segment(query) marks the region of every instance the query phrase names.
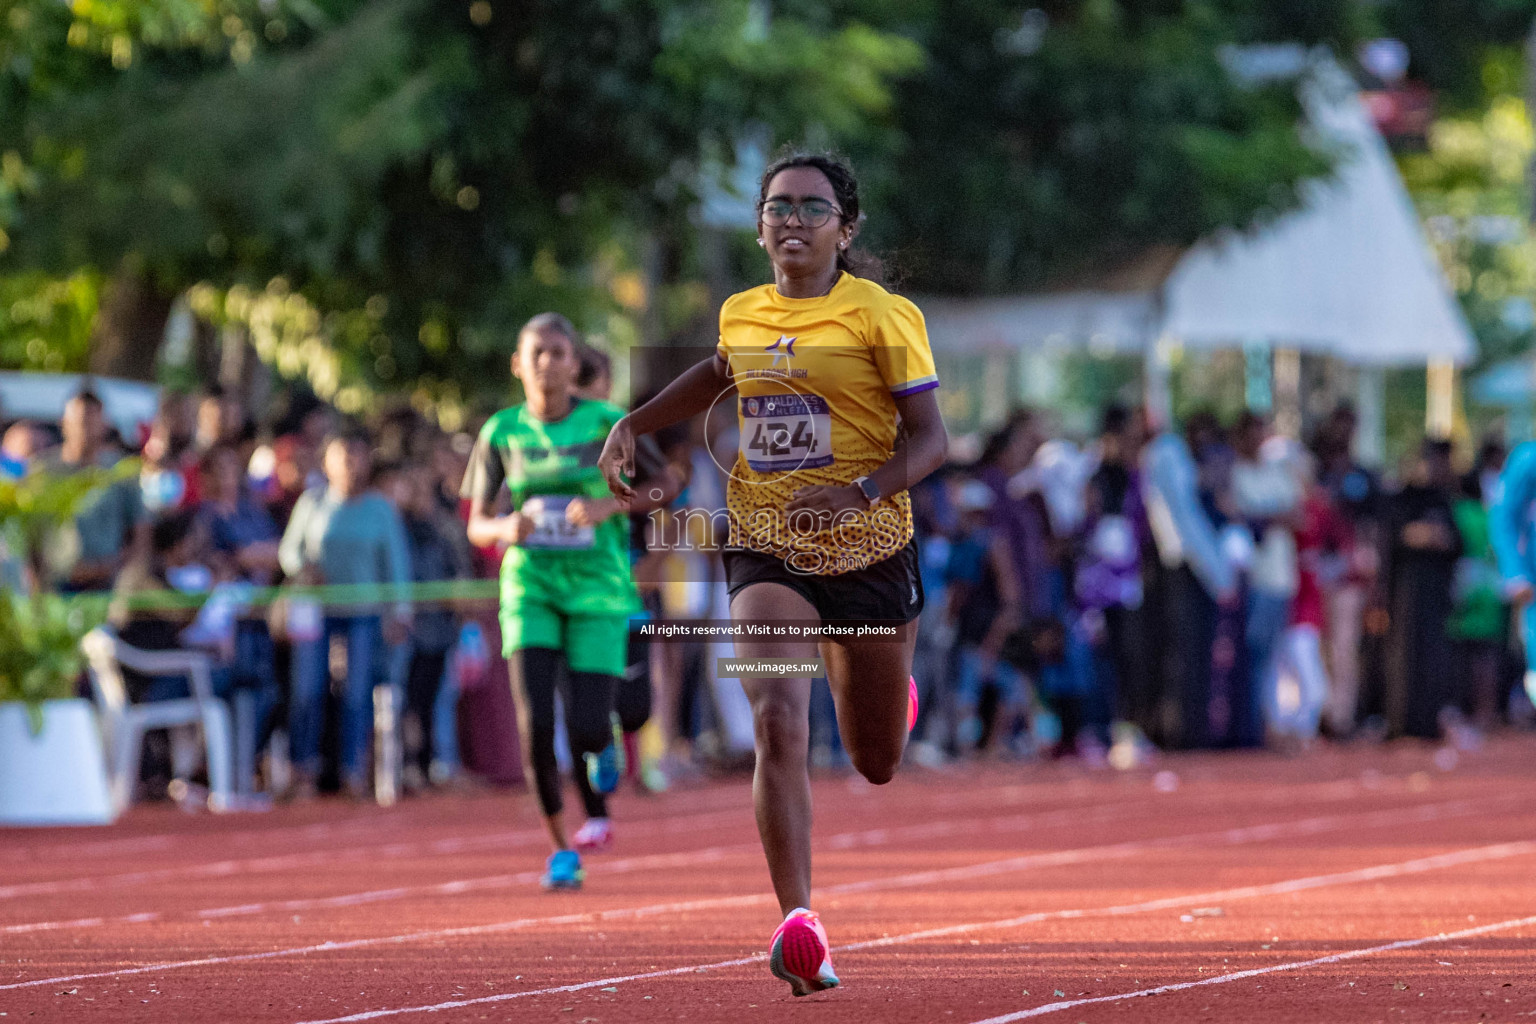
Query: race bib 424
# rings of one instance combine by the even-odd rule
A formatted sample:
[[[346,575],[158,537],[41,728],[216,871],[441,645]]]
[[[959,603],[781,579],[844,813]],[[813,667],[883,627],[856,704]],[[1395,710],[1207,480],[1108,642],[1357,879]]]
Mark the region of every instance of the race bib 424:
[[[825,399],[814,395],[783,394],[740,398],[742,422],[741,451],[751,469],[760,472],[790,472],[800,469],[825,467],[834,462],[831,446],[831,416]]]

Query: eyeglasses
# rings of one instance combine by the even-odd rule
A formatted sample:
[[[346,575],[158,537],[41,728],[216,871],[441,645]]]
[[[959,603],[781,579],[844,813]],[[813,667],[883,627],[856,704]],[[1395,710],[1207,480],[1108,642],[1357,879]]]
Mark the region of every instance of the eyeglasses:
[[[763,223],[769,226],[778,227],[785,225],[792,215],[798,215],[799,222],[805,227],[816,228],[825,225],[834,214],[842,217],[842,211],[832,203],[823,198],[806,198],[799,203],[780,199],[770,200],[759,204],[759,211]]]

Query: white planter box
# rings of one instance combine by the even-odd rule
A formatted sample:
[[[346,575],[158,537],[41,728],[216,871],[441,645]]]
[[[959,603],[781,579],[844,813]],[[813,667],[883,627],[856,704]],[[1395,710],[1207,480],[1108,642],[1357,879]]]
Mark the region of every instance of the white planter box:
[[[25,705],[15,702],[0,703],[0,825],[79,825],[110,824],[114,819],[101,733],[93,703],[83,698],[45,701],[43,730],[34,737]]]

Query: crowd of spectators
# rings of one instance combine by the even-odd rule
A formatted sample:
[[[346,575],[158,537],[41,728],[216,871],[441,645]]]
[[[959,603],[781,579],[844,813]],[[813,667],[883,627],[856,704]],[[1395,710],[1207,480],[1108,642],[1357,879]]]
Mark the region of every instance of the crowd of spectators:
[[[138,444],[121,437],[107,424],[99,399],[87,389],[69,400],[58,425],[15,423],[4,434],[5,472],[13,477],[32,472],[61,476],[113,466],[126,456],[138,456],[139,472],[104,485],[69,526],[49,537],[35,584],[68,593],[111,591],[111,621],[122,641],[146,651],[198,647],[213,656],[216,694],[246,687],[256,695],[258,742],[265,746],[274,732],[284,737],[285,791],[298,799],[315,793],[323,775],[322,750],[329,751],[338,786],[360,796],[370,788],[375,685],[387,679],[399,687],[409,749],[405,780],[416,788],[453,777],[457,747],[447,661],[462,632],[452,597],[417,607],[409,584],[471,578],[475,569],[459,515],[458,487],[468,448],[409,412],[392,414],[365,430],[312,399],[295,404],[264,433],[237,397],[217,390],[198,398],[168,394]],[[179,696],[188,683],[178,678],[145,678],[129,671],[133,700]]]
[[[1353,415],[1341,408],[1302,446],[1253,413],[1224,425],[1208,414],[1190,417],[1179,430],[1152,431],[1138,410],[1108,407],[1097,438],[1054,437],[1043,414],[1021,410],[984,441],[977,459],[952,463],[912,492],[926,595],[915,666],[923,698],[912,758],[928,765],[968,757],[1074,757],[1123,769],[1146,763],[1160,749],[1269,746],[1298,753],[1318,742],[1423,737],[1467,746],[1503,722],[1530,718],[1488,535],[1487,509],[1505,452],[1489,440],[1459,477],[1448,442],[1429,441],[1397,480],[1385,480],[1352,459]],[[38,584],[66,592],[113,591],[113,623],[124,641],[150,650],[194,646],[214,655],[216,690],[254,692],[267,782],[302,800],[325,785],[362,797],[370,787],[375,685],[392,683],[403,715],[407,790],[464,783],[465,773],[506,783],[516,779],[515,730],[498,660],[493,591],[498,555],[467,545],[459,489],[473,435],[450,435],[408,408],[357,424],[308,396],[258,420],[234,394],[168,395],[141,438],[117,437],[88,389],[71,398],[58,424],[12,423],[0,437],[0,475],[72,474],[137,455],[138,475],[116,480],[47,545]],[[654,789],[728,755],[731,709],[698,644],[657,644],[644,658],[656,692],[654,738],[633,763],[637,782]],[[646,539],[666,534],[636,522],[636,572],[655,617],[724,617],[718,562],[695,548],[646,551]],[[673,510],[719,507],[735,426],[726,416],[664,439],[665,454],[688,484]],[[840,757],[828,700],[815,701],[816,759],[835,765]],[[136,678],[137,699],[175,696],[184,681]],[[606,361],[589,352],[586,385],[606,383]]]
[[[1180,430],[1155,431],[1132,409],[1105,409],[1099,437],[1081,445],[1051,436],[1041,415],[1021,411],[989,439],[974,465],[952,467],[917,490],[929,604],[918,646],[937,717],[921,725],[922,754],[935,759],[989,749],[1021,756],[1074,755],[1124,768],[1145,762],[1153,750],[1261,747],[1300,752],[1317,742],[1416,737],[1469,747],[1503,721],[1529,721],[1531,709],[1519,684],[1524,657],[1511,646],[1510,614],[1489,544],[1488,514],[1505,454],[1501,442],[1485,441],[1467,473],[1456,474],[1450,442],[1427,440],[1395,480],[1385,480],[1352,458],[1355,416],[1342,407],[1318,426],[1308,445],[1275,433],[1266,418],[1247,412],[1225,426],[1206,413],[1190,417]]]

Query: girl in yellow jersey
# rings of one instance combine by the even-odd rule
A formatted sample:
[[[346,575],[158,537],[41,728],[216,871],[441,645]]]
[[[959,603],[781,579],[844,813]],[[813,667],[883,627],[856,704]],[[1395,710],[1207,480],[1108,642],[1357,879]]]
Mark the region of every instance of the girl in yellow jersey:
[[[774,283],[735,295],[721,307],[719,349],[613,427],[599,462],[611,487],[622,499],[634,496],[619,474],[632,471],[636,437],[703,413],[719,400],[736,402],[742,438],[726,491],[732,542],[724,557],[733,618],[736,622],[838,626],[831,639],[737,638],[738,658],[821,659],[835,700],[841,738],[857,771],[874,784],[888,783],[901,759],[916,706],[910,671],[916,622],[923,603],[907,489],[942,464],[948,443],[934,393],[937,383],[922,315],[912,303],[857,275],[851,248],[859,221],[858,187],[847,166],[829,157],[797,154],[777,161],[761,180],[757,237],[772,261]],[[756,749],[754,796],[757,822],[783,919],[770,944],[770,968],[800,996],[837,985],[826,936],[811,903],[811,802],[807,763],[811,678],[742,679],[754,712]],[[891,629],[882,635],[858,637],[856,627],[877,622]]]

